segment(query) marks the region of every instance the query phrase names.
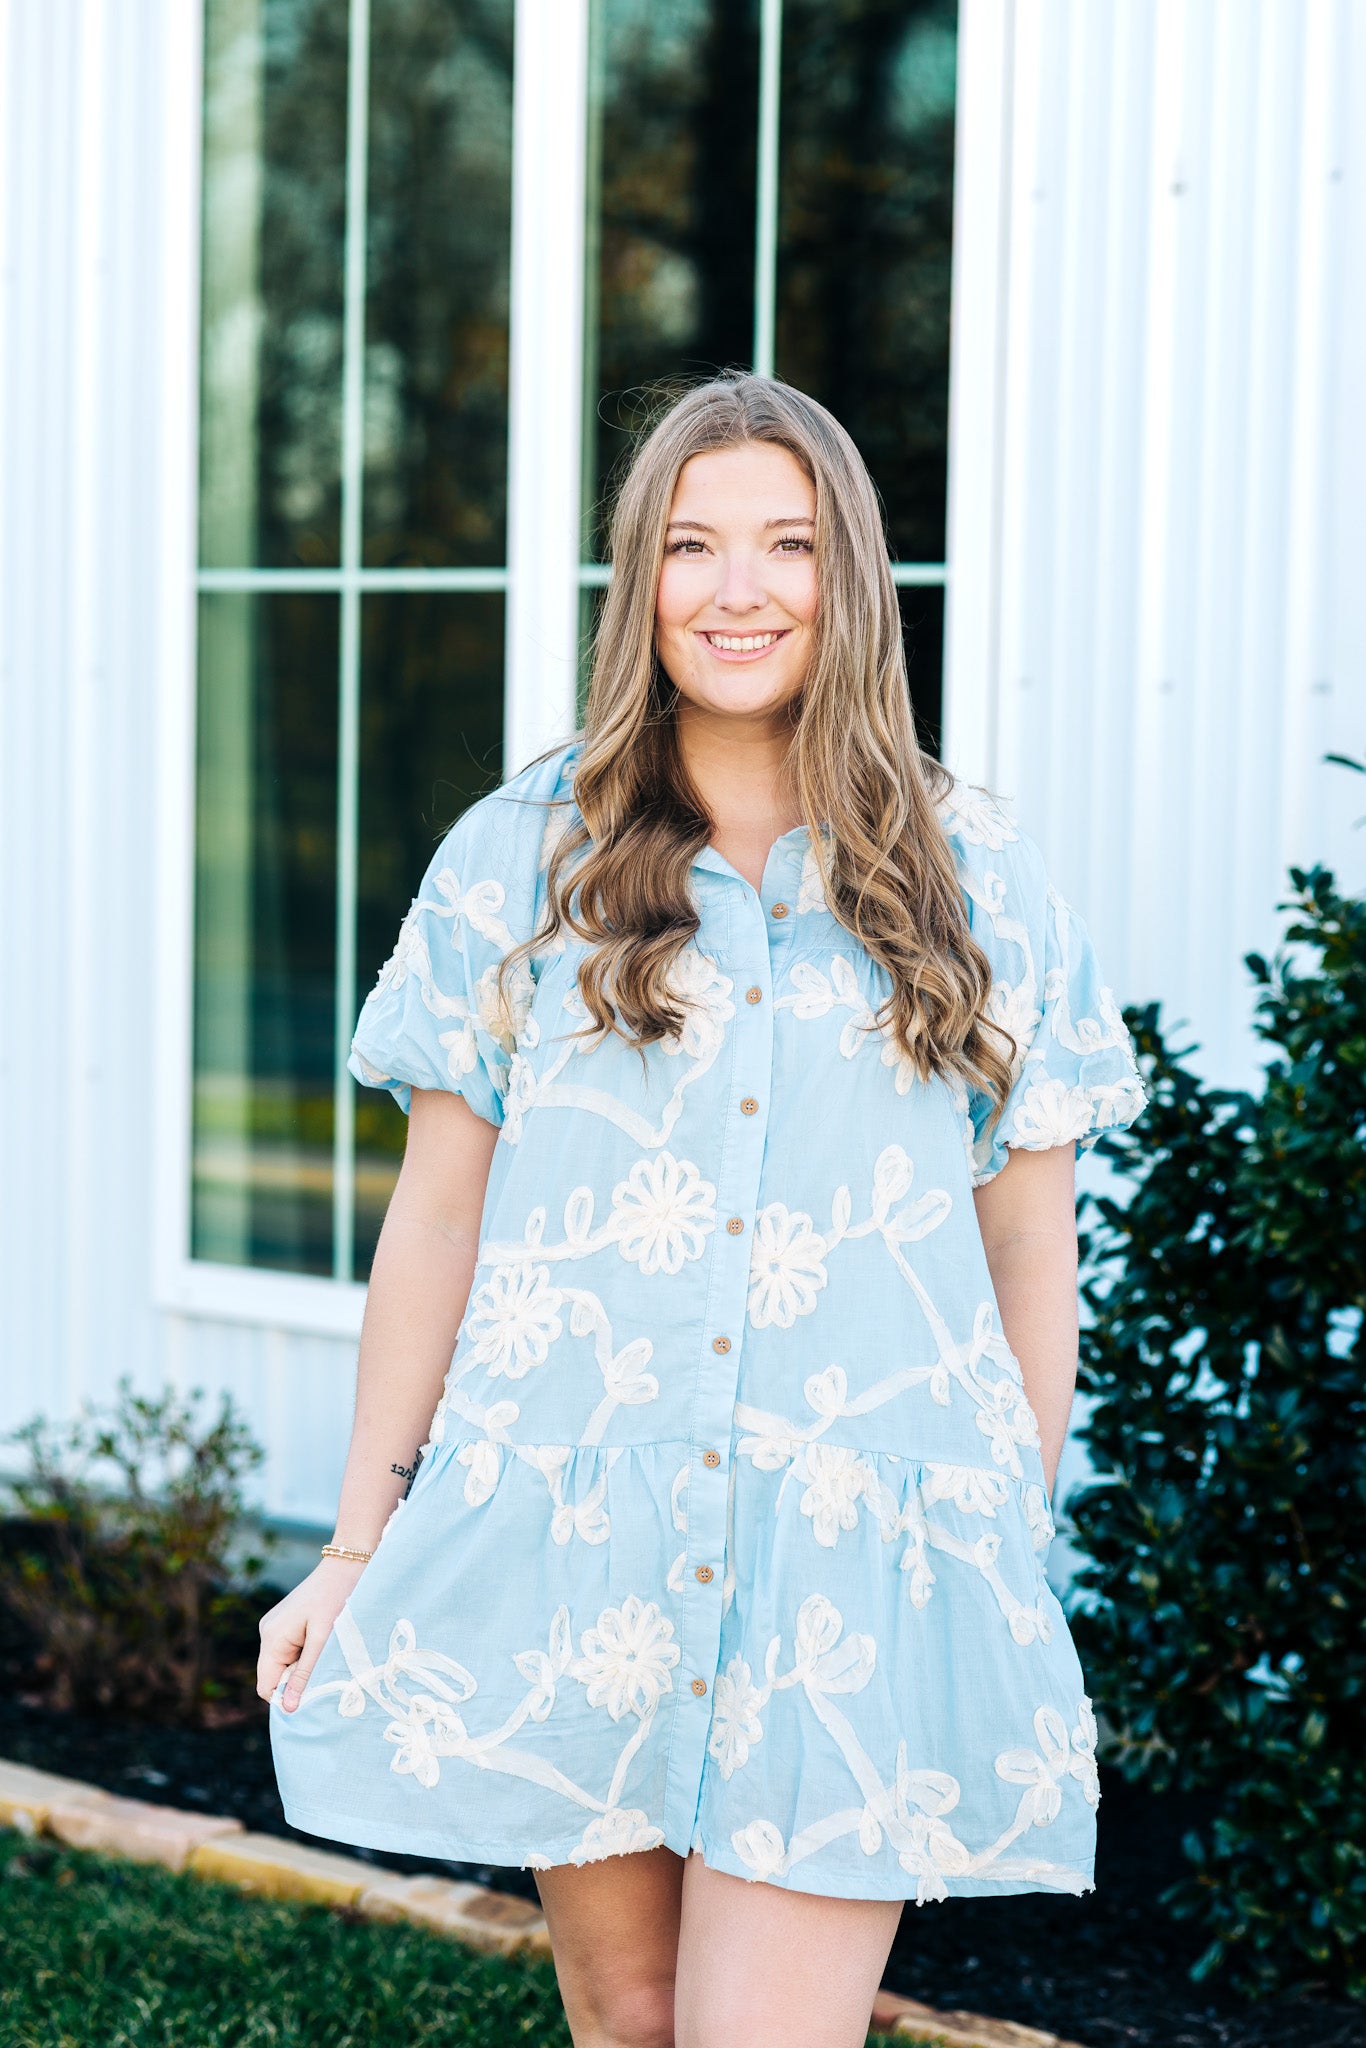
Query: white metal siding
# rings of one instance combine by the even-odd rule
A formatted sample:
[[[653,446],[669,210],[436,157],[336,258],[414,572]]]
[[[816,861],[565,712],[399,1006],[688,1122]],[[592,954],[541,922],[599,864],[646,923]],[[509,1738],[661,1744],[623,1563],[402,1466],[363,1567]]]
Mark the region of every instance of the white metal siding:
[[[1366,886],[1366,780],[1321,762],[1329,749],[1366,756],[1362,581],[1366,250],[1366,10],[1332,0],[1017,0],[999,116],[1009,168],[1000,253],[999,560],[996,645],[970,672],[952,665],[947,751],[954,765],[1015,796],[1062,889],[1082,907],[1123,1000],[1162,998],[1169,1020],[1188,1019],[1206,1073],[1246,1085],[1258,1069],[1242,953],[1274,944],[1287,866],[1323,858],[1353,890]],[[970,0],[965,14],[1001,18],[997,0]]]
[[[1329,747],[1364,753],[1366,393],[1360,373],[1366,329],[1366,9],[1330,0],[964,0],[965,150],[955,365],[949,758],[1016,796],[1061,885],[1083,908],[1123,1000],[1160,996],[1203,1042],[1202,1064],[1229,1081],[1254,1071],[1241,951],[1271,943],[1286,862],[1324,857],[1353,888],[1366,886],[1366,781],[1317,764]],[[185,760],[159,706],[167,622],[183,603],[183,548],[168,558],[162,513],[187,476],[183,395],[193,346],[183,271],[186,95],[195,91],[185,0],[14,0],[0,18],[5,318],[0,357],[0,861],[0,1117],[0,1429],[110,1393],[116,1378],[230,1388],[271,1453],[261,1503],[277,1515],[329,1521],[350,1428],[354,1341],[153,1308],[153,1126],[157,905],[184,882],[158,873],[156,759]]]

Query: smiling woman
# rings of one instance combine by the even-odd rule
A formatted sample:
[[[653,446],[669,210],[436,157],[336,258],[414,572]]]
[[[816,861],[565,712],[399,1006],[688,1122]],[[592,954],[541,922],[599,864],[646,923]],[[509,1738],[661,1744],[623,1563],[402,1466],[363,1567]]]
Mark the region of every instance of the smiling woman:
[[[916,745],[880,504],[855,444],[823,406],[776,380],[733,372],[688,390],[643,435],[613,511],[613,563],[583,729],[468,810],[438,847],[356,1026],[350,1071],[409,1110],[411,1139],[374,1260],[336,1547],[263,1622],[260,1677],[287,1818],[314,1835],[535,1870],[577,2048],[858,2047],[904,1901],[1091,1888],[1097,1796],[1095,1722],[1062,1608],[1042,1569],[1077,1354],[1073,1149],[1136,1117],[1145,1101],[1128,1036],[1085,930],[1004,806],[956,780]]]

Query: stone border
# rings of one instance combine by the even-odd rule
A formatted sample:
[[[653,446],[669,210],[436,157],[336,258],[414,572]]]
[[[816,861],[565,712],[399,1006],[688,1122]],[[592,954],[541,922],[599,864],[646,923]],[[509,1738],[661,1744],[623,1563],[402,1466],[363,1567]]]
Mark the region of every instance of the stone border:
[[[542,1911],[528,1900],[474,1883],[386,1872],[355,1858],[280,1837],[250,1832],[235,1818],[217,1817],[112,1794],[104,1789],[0,1759],[0,1823],[31,1837],[46,1835],[76,1847],[158,1863],[178,1873],[190,1872],[257,1895],[348,1908],[377,1921],[403,1921],[446,1934],[484,1952],[550,1956],[550,1940]],[[942,2012],[884,1990],[877,1993],[869,2030],[940,2048],[1080,2048],[1050,2033],[962,2011]]]

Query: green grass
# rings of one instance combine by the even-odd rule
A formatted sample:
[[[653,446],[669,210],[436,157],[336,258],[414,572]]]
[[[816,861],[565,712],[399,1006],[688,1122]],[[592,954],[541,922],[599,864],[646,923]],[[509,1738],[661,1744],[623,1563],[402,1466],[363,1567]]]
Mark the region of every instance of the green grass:
[[[324,1907],[254,1899],[220,1883],[1,1831],[0,1836],[0,2048],[315,2048],[371,2048],[381,2040],[400,2048],[509,2048],[509,2044],[571,2048],[550,1960],[488,1957],[427,1930],[368,1921]]]
[[[486,1957],[447,1937],[401,1924],[373,1922],[334,1908],[252,1898],[223,1883],[74,1849],[0,1828],[0,2048],[372,2048],[381,2041],[398,2048],[515,2048],[572,2048],[550,1960]],[[887,2036],[868,2036],[868,2048],[888,2048]]]

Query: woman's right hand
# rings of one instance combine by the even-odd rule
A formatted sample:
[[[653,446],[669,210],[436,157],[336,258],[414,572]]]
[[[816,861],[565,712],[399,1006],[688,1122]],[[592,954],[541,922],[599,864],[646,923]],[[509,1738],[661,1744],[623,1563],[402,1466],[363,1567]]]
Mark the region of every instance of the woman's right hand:
[[[262,1617],[259,1626],[262,1645],[257,1668],[257,1695],[269,1702],[282,1675],[288,1670],[292,1673],[280,1703],[286,1711],[294,1711],[339,1614],[366,1565],[360,1560],[324,1558],[306,1578]]]

